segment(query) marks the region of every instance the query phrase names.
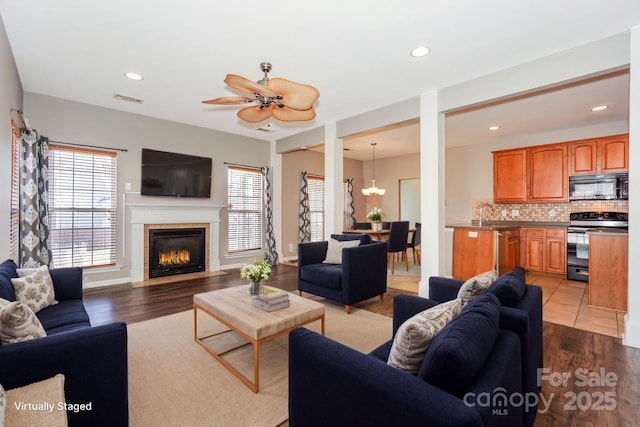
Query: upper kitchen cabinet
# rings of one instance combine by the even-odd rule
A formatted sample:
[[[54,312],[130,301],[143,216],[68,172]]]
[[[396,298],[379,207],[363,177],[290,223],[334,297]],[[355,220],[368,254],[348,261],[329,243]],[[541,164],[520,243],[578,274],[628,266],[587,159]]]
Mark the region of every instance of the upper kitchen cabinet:
[[[494,202],[527,202],[527,149],[517,149],[494,152]]]
[[[530,148],[528,153],[529,159],[528,177],[529,181],[529,194],[528,201],[533,202],[562,201],[568,201],[568,181],[567,158],[567,148],[566,144],[552,144],[554,145],[540,146]]]
[[[498,151],[494,152],[494,202],[531,202],[568,201],[568,179],[567,156],[568,149],[566,144],[552,144],[521,149]]]
[[[628,134],[622,134],[587,140],[577,141],[569,143],[570,155],[570,175],[597,174],[624,172],[628,172],[628,150],[629,146]]]

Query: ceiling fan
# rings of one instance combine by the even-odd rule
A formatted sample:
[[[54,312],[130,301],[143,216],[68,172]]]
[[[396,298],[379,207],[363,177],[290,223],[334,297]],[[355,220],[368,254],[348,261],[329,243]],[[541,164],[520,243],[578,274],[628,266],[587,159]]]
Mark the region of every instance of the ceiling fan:
[[[267,78],[272,66],[269,62],[262,62],[259,67],[264,73],[264,77],[256,83],[236,74],[228,74],[223,82],[236,89],[251,93],[252,96],[221,97],[209,100],[201,101],[206,104],[213,104],[224,105],[250,103],[254,102],[258,104],[240,110],[237,114],[240,119],[250,123],[257,123],[272,117],[281,121],[305,121],[312,120],[316,115],[312,105],[319,96],[319,91],[312,86],[280,78]]]

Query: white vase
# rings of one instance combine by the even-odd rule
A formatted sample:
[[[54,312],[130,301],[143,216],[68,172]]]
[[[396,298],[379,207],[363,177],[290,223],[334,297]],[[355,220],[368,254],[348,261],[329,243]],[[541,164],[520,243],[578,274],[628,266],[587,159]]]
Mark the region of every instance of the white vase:
[[[382,229],[382,223],[380,222],[372,222],[371,225],[372,230],[375,231],[381,231]]]

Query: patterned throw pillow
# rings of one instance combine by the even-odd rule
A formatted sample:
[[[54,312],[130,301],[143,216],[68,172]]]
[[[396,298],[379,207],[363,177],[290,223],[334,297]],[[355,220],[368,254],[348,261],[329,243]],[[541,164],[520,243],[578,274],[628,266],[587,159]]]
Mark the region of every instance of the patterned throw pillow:
[[[419,371],[426,352],[434,337],[454,318],[458,315],[461,309],[461,299],[456,299],[451,301],[445,302],[417,314],[406,321],[399,327],[394,338],[388,359],[387,364],[394,367],[401,369],[410,373],[415,374]]]
[[[7,403],[6,393],[3,386],[0,383],[0,426],[4,426],[6,425],[5,418]]]
[[[3,344],[9,344],[46,336],[46,332],[39,320],[28,306],[19,301],[14,301],[2,307],[0,314],[0,340]]]
[[[35,314],[42,309],[58,303],[55,299],[55,293],[52,280],[47,265],[34,269],[17,269],[18,277],[11,280],[16,296],[16,300],[27,304]]]
[[[461,298],[463,307],[476,297],[484,292],[497,278],[497,273],[496,269],[491,271],[485,272],[475,276],[465,281],[458,291],[457,298]]]

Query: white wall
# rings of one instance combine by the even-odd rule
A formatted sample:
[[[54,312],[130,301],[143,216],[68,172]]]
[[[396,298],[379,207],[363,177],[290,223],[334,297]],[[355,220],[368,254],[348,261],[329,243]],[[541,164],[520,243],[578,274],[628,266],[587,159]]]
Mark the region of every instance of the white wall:
[[[9,254],[10,206],[11,160],[11,119],[15,120],[18,126],[23,126],[17,114],[11,112],[11,108],[22,109],[22,88],[12,53],[9,46],[3,22],[0,17],[0,172],[0,219],[0,242],[4,242],[0,247],[0,263],[11,255]]]
[[[144,204],[165,203],[227,206],[227,171],[226,162],[259,167],[270,164],[270,142],[263,141],[177,123],[27,92],[24,96],[24,110],[34,128],[52,141],[117,148],[127,148],[126,152],[118,153],[118,177],[117,186],[119,219],[117,238],[118,258],[117,263],[120,268],[107,272],[87,275],[87,282],[98,282],[106,284],[127,282],[130,263],[125,243],[126,230],[123,205],[133,203]],[[208,199],[188,199],[140,196],[141,151],[142,147],[209,157],[213,158],[212,197]],[[242,259],[226,258],[226,209],[221,212],[220,236],[221,266],[231,266],[246,262]],[[125,183],[131,183],[131,191],[125,192]]]

